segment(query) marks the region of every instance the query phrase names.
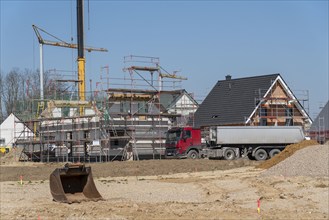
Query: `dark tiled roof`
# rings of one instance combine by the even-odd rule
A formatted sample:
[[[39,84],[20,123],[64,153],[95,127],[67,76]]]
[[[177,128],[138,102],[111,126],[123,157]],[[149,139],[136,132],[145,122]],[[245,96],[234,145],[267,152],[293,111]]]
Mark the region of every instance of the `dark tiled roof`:
[[[243,78],[223,80],[218,81],[211,91],[199,107],[195,114],[195,127],[199,127],[213,125],[230,125],[244,123],[256,107],[256,98],[259,98],[259,91],[263,97],[274,81],[281,74],[270,74],[272,75],[267,75]]]
[[[328,101],[325,106],[324,106],[319,114],[313,122],[313,123],[310,129],[312,131],[318,131],[323,129],[324,130],[329,130],[329,101]]]

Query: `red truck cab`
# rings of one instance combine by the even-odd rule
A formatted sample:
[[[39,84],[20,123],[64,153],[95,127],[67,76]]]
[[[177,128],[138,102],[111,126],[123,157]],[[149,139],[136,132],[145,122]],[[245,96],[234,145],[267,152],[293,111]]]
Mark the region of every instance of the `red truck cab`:
[[[201,141],[201,134],[200,129],[196,129],[191,127],[174,127],[167,131],[165,147],[166,148],[165,153],[165,157],[168,158],[189,158],[194,159],[199,158],[200,153],[199,155],[201,148],[202,150]]]

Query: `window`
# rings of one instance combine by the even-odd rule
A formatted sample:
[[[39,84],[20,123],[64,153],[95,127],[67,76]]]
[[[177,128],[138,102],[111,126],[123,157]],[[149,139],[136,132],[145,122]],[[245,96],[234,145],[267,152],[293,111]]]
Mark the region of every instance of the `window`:
[[[89,131],[85,131],[84,134],[84,138],[86,139],[90,139],[90,135],[91,136]]]
[[[187,130],[186,132],[185,130],[185,136],[183,137],[187,138],[191,138],[191,131]]]
[[[149,113],[149,104],[147,103],[145,103],[144,107],[145,105],[145,113]]]
[[[293,109],[291,108],[287,108],[285,112],[286,113],[285,116],[290,117],[294,116],[293,115]]]
[[[287,126],[293,126],[293,108],[287,108],[285,112],[286,119],[285,124]]]
[[[68,140],[72,140],[72,132],[67,132],[66,135],[66,139]]]
[[[260,119],[259,126],[267,126],[267,117],[266,119],[267,113],[267,109],[265,108],[261,108],[260,111]]]
[[[267,116],[267,109],[265,108],[261,108],[260,111],[260,116]]]
[[[179,130],[168,131],[166,137],[167,135],[167,141],[178,141],[180,138],[181,133],[181,129],[177,129]]]
[[[259,124],[259,126],[267,126],[267,119],[265,118],[261,118]]]
[[[67,117],[71,115],[69,115],[70,111],[70,107],[62,107],[61,110],[61,116],[63,117]]]
[[[293,119],[291,118],[287,118],[285,124],[287,126],[293,126]]]

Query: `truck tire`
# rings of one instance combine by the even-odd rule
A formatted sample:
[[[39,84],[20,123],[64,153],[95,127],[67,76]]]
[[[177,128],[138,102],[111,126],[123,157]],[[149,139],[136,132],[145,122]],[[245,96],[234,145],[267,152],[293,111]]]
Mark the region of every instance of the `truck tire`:
[[[269,157],[272,158],[276,155],[280,153],[281,151],[278,149],[272,149],[269,153]]]
[[[234,160],[236,156],[235,153],[236,152],[232,149],[226,149],[224,152],[223,156],[225,160]]]
[[[258,149],[255,153],[254,156],[257,161],[259,161],[266,160],[268,156],[268,152],[267,154],[266,150],[262,149]]]
[[[195,150],[190,150],[187,155],[187,158],[190,159],[198,159],[199,157],[199,155],[197,151]]]

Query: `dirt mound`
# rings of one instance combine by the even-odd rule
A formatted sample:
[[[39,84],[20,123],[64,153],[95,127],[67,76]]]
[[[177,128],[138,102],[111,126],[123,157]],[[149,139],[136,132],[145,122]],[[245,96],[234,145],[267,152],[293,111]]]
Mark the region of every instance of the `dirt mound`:
[[[276,165],[264,171],[261,176],[285,176],[283,177],[294,176],[314,177],[318,178],[329,177],[329,149],[328,145],[314,145],[307,147],[297,151],[293,155]]]
[[[0,164],[8,164],[13,163],[18,161],[23,149],[24,148],[12,148],[9,152],[5,154],[0,156]]]
[[[313,145],[318,145],[318,142],[317,142],[313,140],[304,140],[304,141],[294,144],[288,145],[283,151],[272,158],[268,160],[265,161],[257,166],[256,167],[256,168],[267,169],[279,163],[292,155],[297,151],[306,147]]]
[[[91,166],[94,179],[95,178],[107,177],[138,176],[148,176],[167,175],[177,173],[189,173],[206,171],[225,170],[242,167],[259,165],[259,161],[243,160],[225,161],[227,160],[215,160],[199,159],[197,160],[152,160],[130,161],[118,161],[103,163],[86,163],[86,166]],[[25,180],[45,180],[49,179],[49,175],[57,168],[62,168],[65,163],[47,163],[15,162],[17,163],[1,164],[0,169],[0,182],[5,181],[14,181],[19,179],[20,175],[23,175]]]

